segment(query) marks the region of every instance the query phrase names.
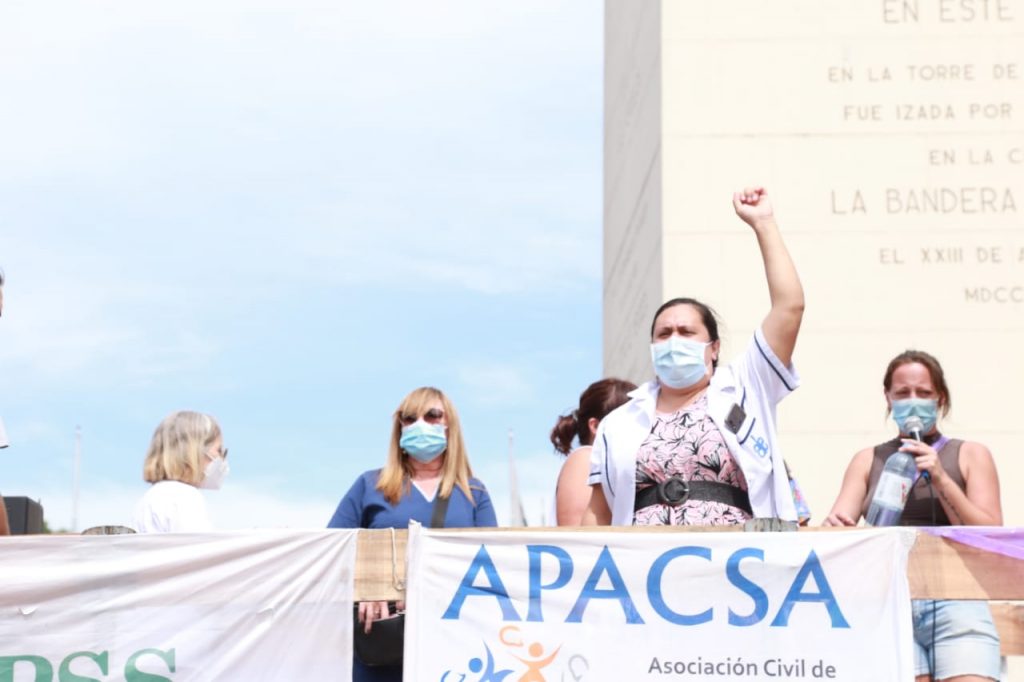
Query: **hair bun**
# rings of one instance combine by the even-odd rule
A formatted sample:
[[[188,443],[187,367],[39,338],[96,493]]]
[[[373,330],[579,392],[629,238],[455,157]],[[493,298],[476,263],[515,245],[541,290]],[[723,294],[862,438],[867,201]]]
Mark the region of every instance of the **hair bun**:
[[[567,455],[572,451],[572,444],[578,430],[577,410],[573,410],[571,413],[559,417],[550,435],[550,439],[557,452]]]

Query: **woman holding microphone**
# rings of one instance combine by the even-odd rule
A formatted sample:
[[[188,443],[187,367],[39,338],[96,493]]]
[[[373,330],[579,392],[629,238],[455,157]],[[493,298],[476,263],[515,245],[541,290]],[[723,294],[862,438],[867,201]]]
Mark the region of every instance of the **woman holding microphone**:
[[[899,431],[890,441],[858,451],[847,468],[838,497],[823,526],[855,526],[862,516],[866,517],[887,460],[898,450],[913,454],[920,475],[913,483],[897,526],[1003,525],[998,477],[991,451],[981,443],[950,438],[939,431],[939,419],[949,415],[951,398],[942,367],[936,358],[921,350],[908,350],[891,359],[882,379],[887,408]],[[976,682],[1001,679],[1000,643],[986,601],[914,600],[912,604],[917,682],[943,681]]]

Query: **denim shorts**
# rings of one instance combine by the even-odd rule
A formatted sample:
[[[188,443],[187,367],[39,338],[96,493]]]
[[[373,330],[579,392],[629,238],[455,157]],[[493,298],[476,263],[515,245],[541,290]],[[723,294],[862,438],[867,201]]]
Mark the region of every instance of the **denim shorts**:
[[[915,675],[932,675],[933,680],[941,680],[960,675],[977,675],[999,680],[1001,676],[1000,642],[987,602],[983,601],[912,600],[912,608],[915,649]],[[934,646],[935,671],[931,671],[931,655]]]

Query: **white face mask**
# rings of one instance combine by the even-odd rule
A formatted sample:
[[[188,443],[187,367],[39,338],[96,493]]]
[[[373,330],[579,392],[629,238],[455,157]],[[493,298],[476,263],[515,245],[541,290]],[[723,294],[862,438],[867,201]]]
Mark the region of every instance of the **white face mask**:
[[[205,470],[203,480],[199,483],[199,488],[215,490],[220,489],[224,480],[230,472],[229,464],[222,458],[218,457],[209,462]]]
[[[651,354],[655,372],[660,382],[672,388],[679,389],[689,388],[702,380],[708,374],[705,362],[705,350],[710,343],[696,341],[672,335],[668,340],[651,344]]]

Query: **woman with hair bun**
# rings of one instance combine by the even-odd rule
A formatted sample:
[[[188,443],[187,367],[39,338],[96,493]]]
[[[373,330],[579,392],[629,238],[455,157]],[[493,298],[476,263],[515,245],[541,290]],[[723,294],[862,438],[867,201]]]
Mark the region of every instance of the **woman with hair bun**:
[[[629,393],[637,388],[634,383],[614,378],[606,378],[591,384],[580,396],[578,408],[559,418],[549,437],[557,452],[567,455],[558,478],[556,493],[556,525],[561,526],[579,526],[589,503],[591,492],[588,482],[590,457],[595,434],[601,420],[609,413],[629,400]],[[573,440],[578,440],[579,446],[573,450]]]

